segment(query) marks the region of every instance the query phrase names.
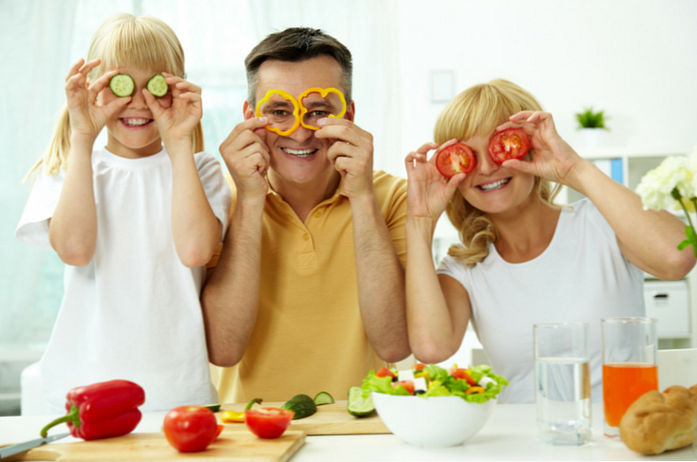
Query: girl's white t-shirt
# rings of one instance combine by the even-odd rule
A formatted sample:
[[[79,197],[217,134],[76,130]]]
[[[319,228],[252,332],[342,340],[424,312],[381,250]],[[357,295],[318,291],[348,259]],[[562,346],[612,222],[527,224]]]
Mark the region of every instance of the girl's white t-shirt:
[[[146,398],[142,410],[168,410],[179,405],[216,403],[217,395],[209,377],[209,365],[199,296],[205,276],[205,267],[186,268],[177,257],[171,229],[172,190],[172,165],[165,150],[146,158],[130,159],[117,156],[104,149],[93,153],[92,160],[98,226],[96,250],[91,262],[84,267],[66,266],[64,274],[64,297],[46,350],[40,364],[41,381],[50,413],[65,413],[65,395],[71,388],[114,379],[130,380],[144,387]],[[49,225],[62,189],[64,173],[38,176],[16,230],[16,237],[24,243],[44,249],[51,249],[48,237]],[[219,163],[212,155],[203,152],[193,155],[208,201],[221,226],[221,236],[225,233],[232,197]]]
[[[602,371],[601,318],[621,316],[644,316],[643,281],[645,274],[622,255],[613,230],[590,200],[584,199],[562,210],[552,241],[542,254],[528,262],[513,264],[502,259],[493,244],[489,244],[489,254],[483,262],[469,268],[450,256],[445,256],[436,272],[450,276],[459,281],[468,292],[472,311],[471,322],[495,372],[507,378],[511,384],[500,395],[499,401],[509,403],[531,403],[535,401],[533,337],[533,325],[540,323],[569,322],[588,323],[590,331],[590,357],[592,402],[602,402]]]

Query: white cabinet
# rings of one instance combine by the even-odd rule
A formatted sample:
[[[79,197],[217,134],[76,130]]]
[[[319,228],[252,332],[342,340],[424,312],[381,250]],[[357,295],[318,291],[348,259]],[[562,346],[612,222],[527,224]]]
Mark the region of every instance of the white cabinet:
[[[659,339],[669,339],[690,338],[691,334],[689,292],[686,280],[674,281],[646,280],[644,286],[644,297],[647,317],[658,319],[657,329]]]

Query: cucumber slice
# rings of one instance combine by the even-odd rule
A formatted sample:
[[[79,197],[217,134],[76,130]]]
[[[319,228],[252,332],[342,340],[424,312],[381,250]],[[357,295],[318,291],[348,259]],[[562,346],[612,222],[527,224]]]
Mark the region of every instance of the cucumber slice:
[[[153,96],[157,97],[161,97],[166,95],[168,91],[168,85],[165,80],[164,76],[160,74],[157,74],[151,77],[147,84],[147,89]]]
[[[364,399],[363,397],[361,387],[354,386],[349,388],[348,393],[348,402],[347,409],[350,414],[356,417],[366,417],[370,415],[375,411],[375,407],[373,403],[371,395]]]
[[[322,391],[324,392],[320,392],[314,397],[314,401],[316,405],[318,405],[331,404],[335,402],[332,396],[327,392]]]
[[[210,404],[202,406],[209,409],[214,413],[220,411],[221,407],[221,404]]]
[[[134,90],[135,86],[133,79],[127,74],[115,74],[110,80],[109,86],[114,95],[118,97],[126,97],[131,96]]]

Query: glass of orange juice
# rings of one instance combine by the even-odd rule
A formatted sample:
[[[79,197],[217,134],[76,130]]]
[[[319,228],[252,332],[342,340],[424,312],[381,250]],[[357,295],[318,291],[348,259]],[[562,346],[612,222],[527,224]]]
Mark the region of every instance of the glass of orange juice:
[[[602,319],[603,361],[603,396],[605,421],[604,430],[606,436],[619,439],[619,424],[625,412],[633,402],[645,393],[652,390],[658,390],[656,319],[637,317],[618,317]]]

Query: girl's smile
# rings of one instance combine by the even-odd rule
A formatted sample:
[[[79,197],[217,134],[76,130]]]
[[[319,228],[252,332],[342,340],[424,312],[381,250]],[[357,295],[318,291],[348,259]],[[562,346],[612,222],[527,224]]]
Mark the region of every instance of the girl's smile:
[[[139,117],[126,117],[117,119],[128,129],[133,130],[141,130],[146,128],[150,125],[154,123],[154,119],[143,118]]]

